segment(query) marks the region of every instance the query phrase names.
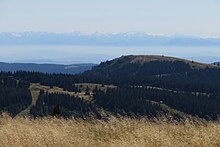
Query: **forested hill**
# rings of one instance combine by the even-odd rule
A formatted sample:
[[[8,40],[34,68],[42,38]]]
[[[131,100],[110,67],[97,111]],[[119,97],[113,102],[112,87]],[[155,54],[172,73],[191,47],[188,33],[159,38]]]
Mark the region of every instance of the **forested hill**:
[[[109,61],[103,62],[99,65],[92,68],[92,69],[76,75],[64,74],[46,74],[38,72],[34,72],[18,71],[14,73],[8,72],[1,72],[0,77],[0,94],[3,95],[0,99],[0,107],[1,111],[8,111],[14,115],[27,108],[31,108],[29,114],[36,117],[52,115],[54,108],[60,107],[61,115],[66,117],[73,116],[85,118],[86,117],[92,117],[100,119],[111,116],[153,117],[163,114],[173,116],[176,120],[188,116],[197,117],[214,120],[218,118],[220,114],[220,69],[218,66],[200,63],[171,57],[159,56],[135,56],[131,55],[122,57]],[[30,98],[30,91],[32,95],[32,101]]]
[[[190,85],[197,84],[204,82],[204,84],[214,84],[218,78],[218,75],[220,71],[219,67],[211,64],[198,63],[198,62],[181,59],[172,57],[158,56],[148,56],[144,55],[136,56],[131,55],[129,56],[123,56],[119,58],[110,61],[102,62],[100,65],[96,66],[91,70],[84,72],[82,75],[87,78],[86,80],[91,82],[96,81],[112,84],[121,85],[144,85],[149,84],[153,86],[175,88],[175,89],[184,85],[185,86]],[[185,89],[185,87],[181,87]]]
[[[206,64],[188,60],[172,57],[163,56],[149,55],[141,55],[133,56],[135,55],[130,55],[128,56],[123,56],[110,61],[103,62],[99,65],[94,68],[89,73],[96,75],[105,76],[110,77],[116,75],[120,76],[121,74],[128,75],[132,75],[134,76],[138,74],[147,75],[145,74],[151,75],[160,74],[175,73],[187,71],[195,69],[215,68],[217,66],[210,64]]]
[[[104,62],[90,70],[78,75],[86,82],[92,82],[117,85],[119,88],[116,90],[109,90],[105,93],[100,92],[95,95],[96,102],[103,107],[116,113],[125,114],[130,114],[131,110],[137,114],[142,115],[146,113],[155,114],[154,110],[158,110],[158,108],[153,108],[144,103],[146,100],[158,103],[162,102],[164,104],[174,109],[194,116],[198,116],[204,118],[208,118],[216,119],[220,114],[220,68],[214,65],[199,63],[192,61],[170,57],[160,56],[135,56],[131,55],[129,56],[124,56],[110,61]],[[145,110],[147,106],[149,109]]]
[[[96,64],[74,64],[70,65],[52,64],[44,64],[26,63],[6,63],[0,62],[0,71],[8,71],[12,72],[17,71],[32,71],[46,73],[56,73],[71,74],[75,74],[83,72],[92,68]]]

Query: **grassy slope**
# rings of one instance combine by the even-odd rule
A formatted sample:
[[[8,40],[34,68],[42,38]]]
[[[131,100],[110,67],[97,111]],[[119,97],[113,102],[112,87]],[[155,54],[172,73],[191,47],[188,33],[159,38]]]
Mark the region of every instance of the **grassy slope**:
[[[96,86],[100,89],[106,92],[107,88],[116,88],[116,86],[110,85],[104,85],[103,88],[101,84],[87,83],[79,83],[75,85],[77,86],[75,87],[80,88],[81,92],[79,93],[71,92],[62,90],[64,89],[54,86],[53,87],[41,85],[38,83],[31,83],[29,89],[31,93],[32,97],[32,101],[31,105],[26,108],[26,109],[22,111],[18,114],[17,113],[17,117],[24,116],[28,116],[30,113],[31,107],[35,105],[39,95],[40,90],[44,90],[48,92],[49,93],[56,93],[67,94],[73,96],[79,96],[79,97],[89,101],[90,100],[92,99],[93,95],[92,90],[93,92],[93,88],[94,90]],[[85,95],[85,91],[87,86],[89,87],[90,91],[90,95]]]
[[[141,63],[141,64],[153,61],[181,61],[186,63],[190,63],[188,64],[193,68],[203,68],[201,69],[208,67],[218,67],[212,64],[208,64],[192,61],[184,59],[182,59],[174,57],[165,56],[151,55],[130,55],[128,56],[123,56],[119,58],[113,60],[112,64],[113,64],[121,60],[125,63],[129,62],[130,63]]]
[[[31,107],[35,105],[39,95],[40,89],[36,88],[35,89],[36,85],[35,84],[31,84],[29,88],[29,89],[31,93],[32,98],[32,102],[31,105],[30,105],[25,109],[15,116],[17,117],[24,116],[28,116],[30,113]]]
[[[92,99],[93,95],[93,89],[97,86],[99,90],[100,89],[106,92],[107,88],[117,88],[116,86],[112,85],[106,85],[102,86],[101,84],[89,83],[79,83],[75,85],[77,86],[75,87],[80,88],[81,92],[79,93],[65,91],[61,88],[57,87],[52,87],[40,85],[39,83],[31,83],[30,87],[29,88],[31,92],[32,96],[32,104],[24,110],[19,113],[16,117],[27,116],[29,116],[31,107],[35,105],[36,102],[39,95],[40,90],[45,90],[49,93],[57,93],[68,94],[74,96],[78,96],[88,101],[89,101]],[[199,119],[184,113],[180,111],[174,109],[162,103],[157,102],[153,101],[149,101],[160,106],[167,114],[172,116],[175,115],[181,116],[184,119],[189,119],[194,120]],[[110,118],[113,115],[109,112],[105,111],[101,109],[98,109],[99,113],[104,117]],[[83,95],[85,94],[85,90],[87,86],[89,87],[90,91],[90,95]]]
[[[61,88],[53,86],[53,87],[41,85],[38,83],[31,83],[30,87],[29,88],[31,92],[32,97],[32,101],[31,105],[24,110],[19,113],[16,117],[27,116],[29,116],[31,107],[35,105],[39,95],[40,90],[44,90],[48,92],[49,93],[55,93],[68,94],[72,96],[78,96],[88,101],[90,101],[93,97],[93,88],[94,90],[97,85],[98,89],[100,89],[106,92],[107,88],[117,88],[116,86],[112,85],[104,85],[92,83],[79,83],[75,85],[77,86],[75,87],[80,88],[81,92],[79,93],[64,91],[63,88]],[[184,113],[177,110],[173,109],[166,105],[165,104],[153,101],[149,101],[151,102],[158,105],[169,115],[178,115],[182,117],[182,118],[195,120],[199,118],[195,118],[190,115]],[[100,114],[103,116],[111,116],[111,113],[108,112],[103,110],[99,110]],[[84,96],[87,85],[89,87],[90,91],[90,95],[85,95]],[[162,88],[161,90],[163,90]]]
[[[136,146],[140,147],[165,146],[174,146],[178,147],[189,146],[201,147],[212,146],[220,146],[220,122],[207,122],[198,124],[194,124],[188,121],[183,123],[169,122],[163,119],[154,121],[130,119],[113,119],[107,122],[92,120],[88,121],[69,119],[70,120],[51,118],[36,119],[22,118],[15,118],[13,119],[7,116],[0,117],[0,146],[14,146],[18,147],[23,146],[46,146],[50,147],[57,146],[67,147],[72,146],[80,147],[82,146],[86,147],[95,146],[100,147],[104,146],[119,147],[117,146],[132,147]]]

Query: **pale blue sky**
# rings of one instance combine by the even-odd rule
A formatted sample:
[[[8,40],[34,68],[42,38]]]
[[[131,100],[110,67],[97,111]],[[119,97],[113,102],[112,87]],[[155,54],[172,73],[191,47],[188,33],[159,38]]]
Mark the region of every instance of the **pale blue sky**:
[[[87,33],[102,31],[109,33],[115,33],[137,31],[145,32],[151,34],[164,34],[168,35],[179,34],[206,37],[220,37],[220,0],[0,0],[0,32],[15,32],[32,31],[55,32],[59,33],[68,32],[73,32],[77,31]]]

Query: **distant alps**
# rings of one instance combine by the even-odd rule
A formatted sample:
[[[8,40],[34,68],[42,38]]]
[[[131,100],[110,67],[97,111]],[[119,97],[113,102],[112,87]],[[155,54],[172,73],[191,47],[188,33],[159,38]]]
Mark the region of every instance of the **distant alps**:
[[[150,35],[146,33],[140,32],[136,32],[120,33],[114,34],[99,32],[89,34],[85,34],[77,32],[71,33],[64,33],[60,34],[56,33],[36,32],[25,32],[21,33],[11,32],[2,32],[0,35],[0,45],[79,45],[112,46],[220,46],[220,38],[203,38],[190,36],[178,35],[169,36],[163,35]]]

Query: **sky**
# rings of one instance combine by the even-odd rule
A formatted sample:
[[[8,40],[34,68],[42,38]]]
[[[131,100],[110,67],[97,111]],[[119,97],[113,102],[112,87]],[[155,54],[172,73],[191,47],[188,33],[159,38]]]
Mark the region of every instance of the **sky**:
[[[220,0],[0,0],[0,32],[16,32],[35,31],[59,33],[74,32],[91,33],[99,31],[110,33],[117,33],[137,31],[138,32],[144,32],[157,35],[188,35],[206,37],[220,37]]]

